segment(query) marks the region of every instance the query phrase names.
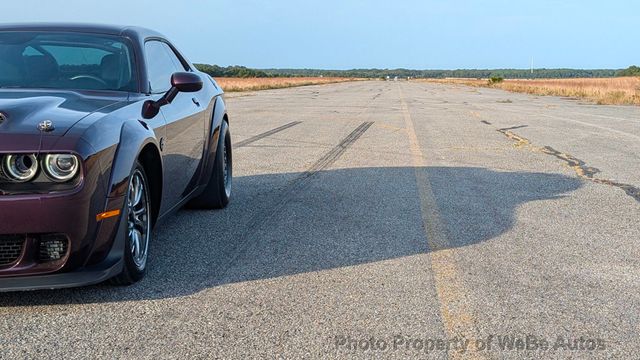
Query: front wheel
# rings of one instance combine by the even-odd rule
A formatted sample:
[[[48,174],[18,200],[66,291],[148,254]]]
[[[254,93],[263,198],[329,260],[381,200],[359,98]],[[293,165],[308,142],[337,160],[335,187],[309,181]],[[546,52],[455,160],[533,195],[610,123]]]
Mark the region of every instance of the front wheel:
[[[189,205],[194,208],[209,209],[220,209],[226,207],[230,201],[232,188],[233,176],[232,148],[229,124],[224,120],[221,126],[219,139],[211,177],[203,193],[191,201]]]
[[[126,200],[127,200],[125,212],[123,219],[127,221],[127,233],[124,252],[124,268],[122,273],[112,279],[112,282],[118,285],[130,285],[142,279],[146,273],[149,244],[151,237],[152,224],[151,223],[151,208],[149,188],[146,173],[140,163],[136,163],[134,168],[130,177]]]

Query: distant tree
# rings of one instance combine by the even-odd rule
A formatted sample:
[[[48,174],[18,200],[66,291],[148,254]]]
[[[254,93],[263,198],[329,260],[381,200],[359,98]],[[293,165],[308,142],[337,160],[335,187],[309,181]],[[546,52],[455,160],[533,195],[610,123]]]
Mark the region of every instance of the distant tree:
[[[640,67],[636,66],[631,66],[628,68],[623,70],[617,71],[616,76],[624,77],[635,76],[640,76]]]

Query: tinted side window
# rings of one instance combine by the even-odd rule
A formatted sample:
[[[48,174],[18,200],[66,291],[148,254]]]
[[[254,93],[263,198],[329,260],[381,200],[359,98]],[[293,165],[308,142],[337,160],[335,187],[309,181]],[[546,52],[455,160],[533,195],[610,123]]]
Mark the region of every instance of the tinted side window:
[[[169,55],[172,59],[176,68],[180,71],[186,71],[190,70],[186,67],[185,67],[171,47],[167,44],[166,43],[162,43],[162,44],[165,48],[165,49],[169,54]]]
[[[162,42],[156,41],[150,41],[145,44],[145,48],[149,80],[152,93],[160,93],[168,91],[171,86],[171,75],[178,71],[185,71],[176,67],[175,62],[172,58],[170,53],[166,50],[168,46]]]

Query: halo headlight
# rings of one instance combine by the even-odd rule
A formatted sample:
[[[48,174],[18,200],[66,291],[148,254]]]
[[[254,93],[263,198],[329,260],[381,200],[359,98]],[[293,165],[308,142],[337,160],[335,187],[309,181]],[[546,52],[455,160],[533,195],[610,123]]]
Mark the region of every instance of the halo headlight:
[[[2,162],[2,172],[9,180],[20,183],[32,180],[36,175],[38,171],[38,162],[36,156],[33,154],[10,154],[3,157]]]
[[[43,167],[47,176],[52,180],[56,182],[65,182],[74,178],[77,174],[79,170],[79,161],[76,155],[69,154],[47,154],[43,160]]]

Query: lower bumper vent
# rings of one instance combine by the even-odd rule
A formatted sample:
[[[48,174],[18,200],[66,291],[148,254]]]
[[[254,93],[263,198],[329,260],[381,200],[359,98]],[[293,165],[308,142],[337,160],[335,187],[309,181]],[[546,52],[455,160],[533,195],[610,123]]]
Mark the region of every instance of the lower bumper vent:
[[[26,239],[25,236],[15,235],[0,235],[0,266],[3,266],[11,264],[17,261],[21,256]]]
[[[67,237],[61,234],[47,234],[45,235],[41,235],[40,239],[39,258],[39,262],[44,262],[57,261],[62,259],[66,256],[68,249],[68,241]]]

